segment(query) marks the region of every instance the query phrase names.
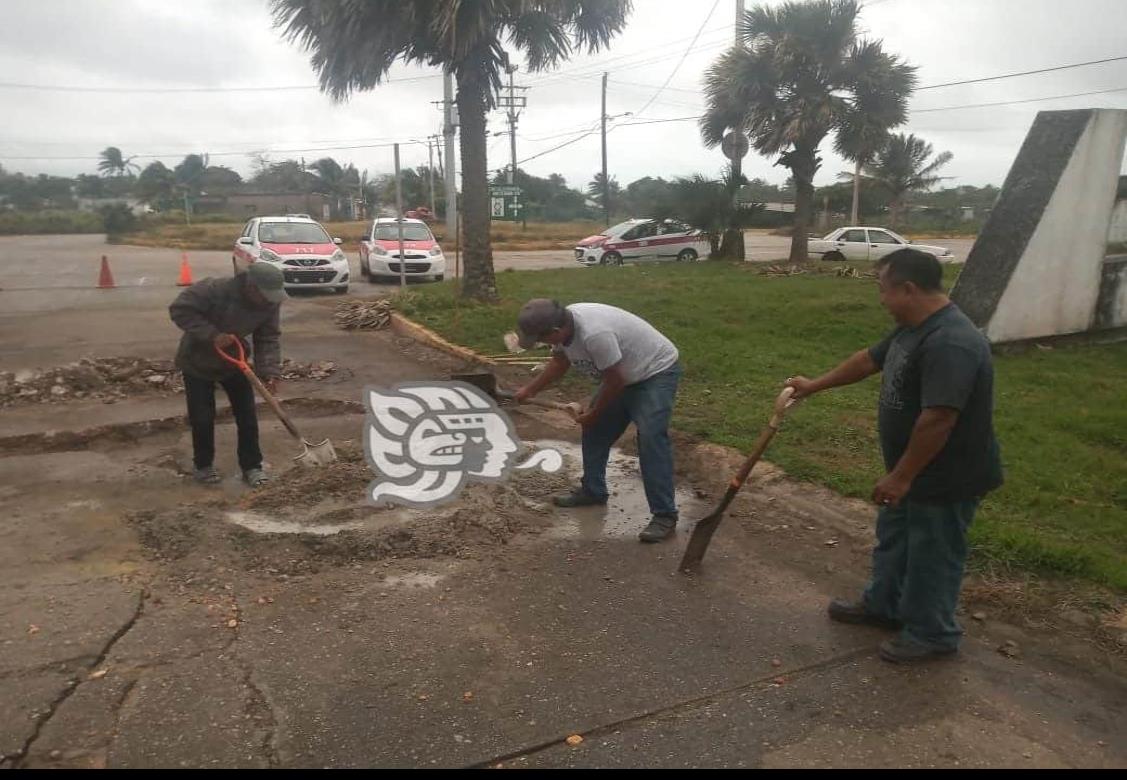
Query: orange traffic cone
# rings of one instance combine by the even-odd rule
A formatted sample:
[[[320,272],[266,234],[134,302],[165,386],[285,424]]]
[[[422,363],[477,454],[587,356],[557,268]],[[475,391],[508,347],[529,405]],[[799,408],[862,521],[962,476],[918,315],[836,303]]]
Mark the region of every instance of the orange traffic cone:
[[[104,254],[101,258],[101,267],[97,287],[101,289],[113,288],[116,286],[110,269],[107,257]]]
[[[179,278],[177,284],[179,286],[189,286],[193,284],[187,253],[186,252],[182,253]]]

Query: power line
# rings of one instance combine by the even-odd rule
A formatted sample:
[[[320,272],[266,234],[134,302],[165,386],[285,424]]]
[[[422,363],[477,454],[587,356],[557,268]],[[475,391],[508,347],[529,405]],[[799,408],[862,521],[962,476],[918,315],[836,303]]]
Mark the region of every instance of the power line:
[[[0,89],[11,89],[56,92],[82,93],[138,94],[226,93],[253,92],[306,91],[320,89],[319,85],[288,85],[266,86],[155,88],[129,87],[98,87],[0,82]],[[441,73],[423,76],[386,79],[381,84],[413,82],[442,78]]]
[[[719,0],[714,0],[714,3],[705,19],[700,26],[696,34],[685,50],[674,68],[670,73],[663,84],[654,94],[646,104],[636,113],[643,114],[665,89],[676,74],[693,48],[715,11],[719,4]]]
[[[394,147],[396,143],[380,143],[378,144],[369,144],[291,149],[253,149],[236,151],[208,152],[208,157],[247,156],[258,153],[267,154],[287,154],[313,152],[382,148]],[[14,156],[0,155],[0,159],[13,160],[54,160],[58,161],[67,160],[101,160],[101,156]],[[130,159],[148,159],[171,158],[179,157],[199,152],[170,152],[168,153],[131,155]],[[402,145],[416,144],[425,146],[425,142],[413,139],[399,143]]]
[[[964,109],[1003,106],[1046,101],[1127,91],[1127,87],[1117,88],[1035,98],[996,102],[968,104],[954,106],[917,109],[911,110],[911,113],[926,113],[944,111],[960,110]]]
[[[1033,70],[965,80],[931,85],[917,88],[918,91],[993,81],[1018,77],[1066,70],[1094,65],[1127,60],[1127,55],[1121,56]]]

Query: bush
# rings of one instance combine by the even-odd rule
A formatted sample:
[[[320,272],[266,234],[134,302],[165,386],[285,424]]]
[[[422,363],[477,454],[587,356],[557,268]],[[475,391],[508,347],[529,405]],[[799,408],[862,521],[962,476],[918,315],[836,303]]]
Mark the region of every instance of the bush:
[[[136,229],[138,223],[138,219],[130,208],[123,204],[114,204],[101,207],[100,212],[103,222],[104,232],[111,237],[121,236]]]
[[[95,234],[103,232],[103,220],[101,215],[93,212],[45,210],[41,211],[16,211],[0,212],[0,235],[67,234],[79,234],[84,233]]]

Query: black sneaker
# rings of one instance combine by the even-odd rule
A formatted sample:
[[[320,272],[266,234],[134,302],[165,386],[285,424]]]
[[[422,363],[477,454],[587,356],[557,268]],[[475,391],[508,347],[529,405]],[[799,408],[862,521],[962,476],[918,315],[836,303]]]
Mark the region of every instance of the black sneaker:
[[[957,653],[957,648],[924,644],[901,636],[881,643],[879,650],[879,654],[882,659],[891,663],[906,664],[951,657]]]
[[[842,599],[836,599],[830,603],[828,610],[829,617],[833,620],[842,623],[866,625],[893,630],[898,630],[903,626],[900,621],[874,615],[868,612],[863,603],[850,601]]]
[[[195,469],[193,473],[193,477],[196,482],[207,485],[216,485],[221,482],[221,478],[214,466],[209,466]]]
[[[571,508],[589,506],[605,505],[608,499],[605,497],[598,497],[591,494],[580,488],[569,493],[556,496],[551,499],[556,506],[564,508]]]
[[[649,523],[646,527],[639,535],[639,540],[645,543],[655,543],[663,541],[673,535],[678,521],[677,516],[670,516],[654,515]]]

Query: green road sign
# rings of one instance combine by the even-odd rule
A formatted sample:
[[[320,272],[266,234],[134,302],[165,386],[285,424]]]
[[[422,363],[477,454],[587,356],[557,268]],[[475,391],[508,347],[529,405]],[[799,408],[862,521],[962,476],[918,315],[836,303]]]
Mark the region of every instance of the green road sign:
[[[521,189],[517,186],[507,185],[492,185],[490,189],[491,211],[491,219],[497,221],[522,221]]]

